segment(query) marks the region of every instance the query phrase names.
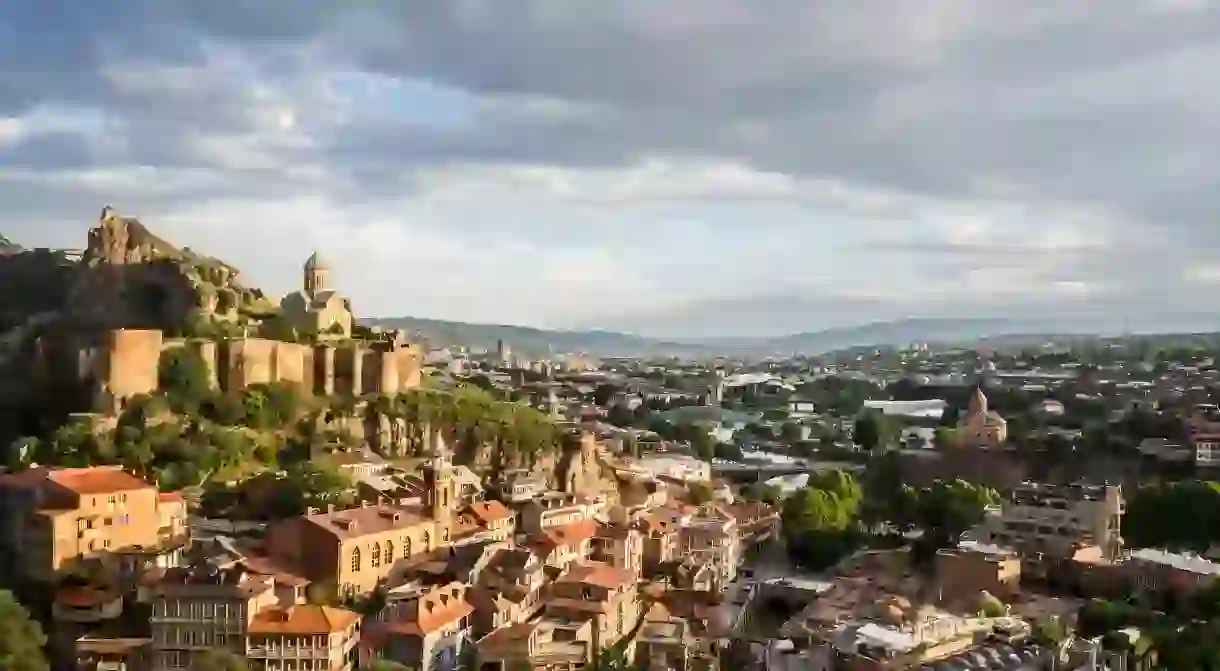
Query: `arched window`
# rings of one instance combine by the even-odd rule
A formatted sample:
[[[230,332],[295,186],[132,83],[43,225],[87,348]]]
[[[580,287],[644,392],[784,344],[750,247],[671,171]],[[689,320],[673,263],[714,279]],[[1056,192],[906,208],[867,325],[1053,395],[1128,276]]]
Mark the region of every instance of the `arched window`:
[[[410,558],[412,551],[411,544],[411,540],[409,536],[405,536],[402,538],[403,554],[403,558]]]
[[[394,557],[394,545],[391,540],[387,540],[385,548],[385,562],[388,564],[392,564]]]
[[[422,538],[423,551],[428,552],[430,548],[430,536],[429,532],[425,530],[423,533]]]
[[[359,571],[361,567],[361,557],[359,548],[353,548],[350,561],[350,570],[354,572]]]
[[[371,551],[371,563],[372,567],[376,568],[380,566],[381,554],[381,549],[379,544],[373,543]]]

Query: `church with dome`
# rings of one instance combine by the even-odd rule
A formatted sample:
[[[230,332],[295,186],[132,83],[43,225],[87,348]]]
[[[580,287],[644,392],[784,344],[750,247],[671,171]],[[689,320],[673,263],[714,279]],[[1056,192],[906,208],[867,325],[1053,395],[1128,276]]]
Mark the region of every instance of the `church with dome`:
[[[1007,439],[1007,421],[996,412],[989,409],[987,399],[981,388],[976,388],[970,400],[968,408],[957,425],[955,436],[958,447],[989,449],[999,448]]]
[[[303,270],[303,288],[284,297],[280,305],[281,318],[291,327],[301,333],[315,333],[322,338],[341,339],[351,337],[353,318],[350,301],[330,286],[330,267],[316,251],[306,261]]]

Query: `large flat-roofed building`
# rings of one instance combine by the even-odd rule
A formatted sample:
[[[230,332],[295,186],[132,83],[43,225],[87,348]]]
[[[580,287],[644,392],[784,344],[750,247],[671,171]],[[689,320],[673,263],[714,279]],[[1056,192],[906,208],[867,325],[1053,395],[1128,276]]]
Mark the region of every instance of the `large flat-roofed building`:
[[[1070,556],[1075,548],[1091,544],[1101,548],[1103,556],[1109,559],[1118,558],[1122,553],[1121,520],[1126,508],[1121,486],[1077,484],[1069,485],[1051,485],[1026,482],[1017,487],[999,511],[991,511],[982,525],[981,541],[1015,549],[1024,554],[1040,553],[1060,557]]]

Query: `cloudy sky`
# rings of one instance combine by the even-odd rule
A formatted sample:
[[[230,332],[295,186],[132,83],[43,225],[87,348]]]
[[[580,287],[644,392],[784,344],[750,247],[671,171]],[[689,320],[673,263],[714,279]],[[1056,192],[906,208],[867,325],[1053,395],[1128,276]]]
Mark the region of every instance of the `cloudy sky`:
[[[26,246],[79,247],[103,203],[139,218],[164,237],[240,266],[250,282],[276,294],[296,288],[303,259],[321,248],[360,316],[404,315],[555,327],[616,327],[663,335],[779,333],[914,316],[1059,316],[1155,321],[1220,311],[1220,7],[1212,0],[474,0],[8,0],[0,3],[0,232]]]

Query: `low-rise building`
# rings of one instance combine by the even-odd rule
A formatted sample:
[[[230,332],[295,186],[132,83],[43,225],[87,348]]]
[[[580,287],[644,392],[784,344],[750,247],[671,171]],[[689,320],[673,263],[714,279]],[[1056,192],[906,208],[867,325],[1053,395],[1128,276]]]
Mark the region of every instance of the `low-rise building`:
[[[459,667],[470,640],[473,606],[467,599],[467,586],[461,583],[452,583],[431,590],[418,598],[407,602],[385,614],[379,623],[366,629],[367,639],[362,647],[366,667],[376,659],[390,660],[420,671],[453,671]]]
[[[1024,554],[1041,553],[1056,557],[1069,557],[1076,547],[1098,545],[1106,558],[1116,558],[1122,553],[1121,520],[1125,507],[1121,485],[1050,485],[1025,482],[1017,488],[999,511],[990,511],[982,526],[979,541],[1013,548]]]
[[[0,539],[18,561],[18,566],[28,578],[49,581],[70,562],[84,558],[111,555],[123,550],[160,547],[184,536],[186,525],[185,507],[181,497],[159,494],[156,486],[117,466],[100,466],[88,468],[35,468],[0,476]]]

